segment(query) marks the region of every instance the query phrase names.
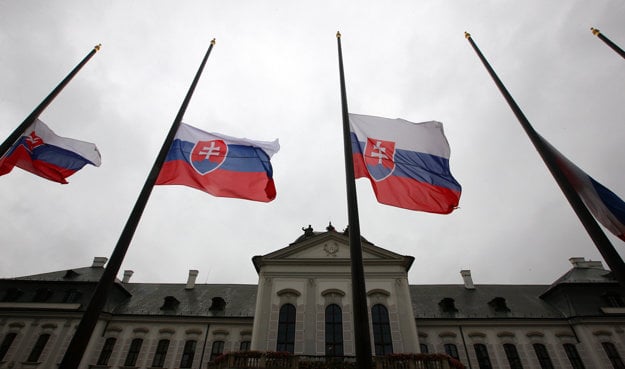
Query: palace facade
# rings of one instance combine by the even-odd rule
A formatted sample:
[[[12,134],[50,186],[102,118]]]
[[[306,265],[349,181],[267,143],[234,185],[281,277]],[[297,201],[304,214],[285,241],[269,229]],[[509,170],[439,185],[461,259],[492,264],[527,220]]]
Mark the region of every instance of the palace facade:
[[[257,285],[196,283],[197,271],[190,270],[187,283],[132,283],[132,271],[126,271],[122,280],[117,280],[84,355],[81,368],[205,368],[220,354],[233,351],[286,351],[303,356],[354,356],[354,342],[348,236],[329,225],[324,232],[316,232],[309,226],[295,242],[274,252],[251,259],[259,277]],[[625,368],[625,306],[622,289],[600,262],[571,257],[571,270],[549,285],[482,285],[472,283],[470,270],[461,270],[462,283],[454,285],[411,285],[407,275],[415,259],[374,245],[363,238],[362,243],[371,334],[372,351],[377,355],[393,353],[445,353],[461,361],[467,368],[482,369],[496,368],[527,369],[563,368]],[[0,280],[0,368],[57,368],[105,266],[106,258],[96,257],[91,266]]]

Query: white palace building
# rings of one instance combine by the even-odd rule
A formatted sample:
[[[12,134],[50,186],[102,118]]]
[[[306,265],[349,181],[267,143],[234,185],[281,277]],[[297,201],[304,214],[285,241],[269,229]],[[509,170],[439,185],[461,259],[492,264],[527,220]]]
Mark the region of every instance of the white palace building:
[[[81,368],[208,368],[216,357],[223,353],[237,351],[287,351],[299,356],[354,356],[354,337],[348,236],[330,225],[321,233],[309,227],[294,242],[276,251],[251,259],[259,277],[257,285],[196,283],[197,271],[190,270],[187,283],[131,283],[131,271],[125,271],[123,280],[117,280],[84,355]],[[362,240],[371,335],[372,351],[379,356],[394,353],[446,353],[471,369],[550,369],[592,369],[625,368],[625,312],[624,291],[600,262],[571,257],[571,269],[550,285],[479,285],[472,282],[470,270],[460,271],[463,283],[452,285],[417,285],[409,283],[408,274],[414,260]],[[106,258],[96,257],[90,266],[0,280],[0,368],[57,368],[94,289],[104,270]]]

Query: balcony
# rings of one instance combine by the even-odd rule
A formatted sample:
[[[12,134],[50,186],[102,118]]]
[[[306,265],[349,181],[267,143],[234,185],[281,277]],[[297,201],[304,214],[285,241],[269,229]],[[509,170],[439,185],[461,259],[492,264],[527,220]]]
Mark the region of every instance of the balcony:
[[[220,356],[212,363],[208,365],[208,369],[254,369],[258,368],[273,369],[357,369],[354,356],[348,356],[337,357],[323,356],[294,355],[284,352],[273,352],[246,351],[226,353]],[[392,354],[384,356],[374,357],[374,369],[466,369],[462,363],[444,354]]]

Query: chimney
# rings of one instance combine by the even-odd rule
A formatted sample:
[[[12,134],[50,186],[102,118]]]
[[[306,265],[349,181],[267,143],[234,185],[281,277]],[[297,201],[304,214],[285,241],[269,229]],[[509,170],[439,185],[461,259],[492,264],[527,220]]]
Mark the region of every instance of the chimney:
[[[586,260],[582,257],[570,257],[569,260],[573,266],[575,268],[596,269],[600,269],[604,270],[604,268],[601,261],[598,261]]]
[[[185,289],[190,290],[194,288],[196,279],[198,275],[198,270],[189,270],[189,273],[187,283]]]
[[[460,273],[463,279],[465,288],[470,290],[474,290],[476,288],[475,287],[473,283],[470,270],[461,270]]]
[[[124,273],[122,283],[129,283],[129,281],[131,277],[134,273],[132,270],[125,270]]]
[[[100,268],[104,267],[104,266],[108,260],[108,258],[106,257],[94,257],[93,263],[91,267],[96,268]]]

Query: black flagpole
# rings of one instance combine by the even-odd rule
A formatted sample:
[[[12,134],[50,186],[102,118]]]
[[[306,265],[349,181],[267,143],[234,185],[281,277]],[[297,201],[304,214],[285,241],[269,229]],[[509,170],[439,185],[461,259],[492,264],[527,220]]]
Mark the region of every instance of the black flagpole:
[[[43,111],[54,99],[61,91],[81,69],[95,54],[101,48],[101,44],[97,44],[93,49],[56,87],[31,113],[10,135],[0,146],[0,158],[4,156],[15,142],[20,138],[27,128],[31,126],[34,121],[40,116]]]
[[[621,56],[625,59],[625,51],[618,46],[600,32],[601,31],[592,27],[591,26],[591,30],[594,35],[595,35]]]
[[[97,286],[60,365],[61,369],[77,369],[81,361],[92,334],[116,277],[150,195],[175,136],[202,72],[208,58],[215,43],[215,39],[213,39],[208,49],[174,121],[134,207],[108,263]]]
[[[372,368],[373,364],[372,357],[368,313],[366,290],[361,244],[360,230],[355,180],[352,148],[345,83],[343,65],[341,42],[341,34],[337,32],[340,80],[343,130],[347,196],[348,206],[348,230],[350,249],[352,281],[352,302],[356,364],[356,368],[367,369]]]
[[[531,141],[543,160],[567,199],[615,277],[621,286],[625,289],[625,264],[622,259],[598,224],[558,165],[552,152],[548,150],[544,142],[532,126],[494,71],[477,46],[469,34],[465,32],[465,36],[468,40],[514,113]]]

